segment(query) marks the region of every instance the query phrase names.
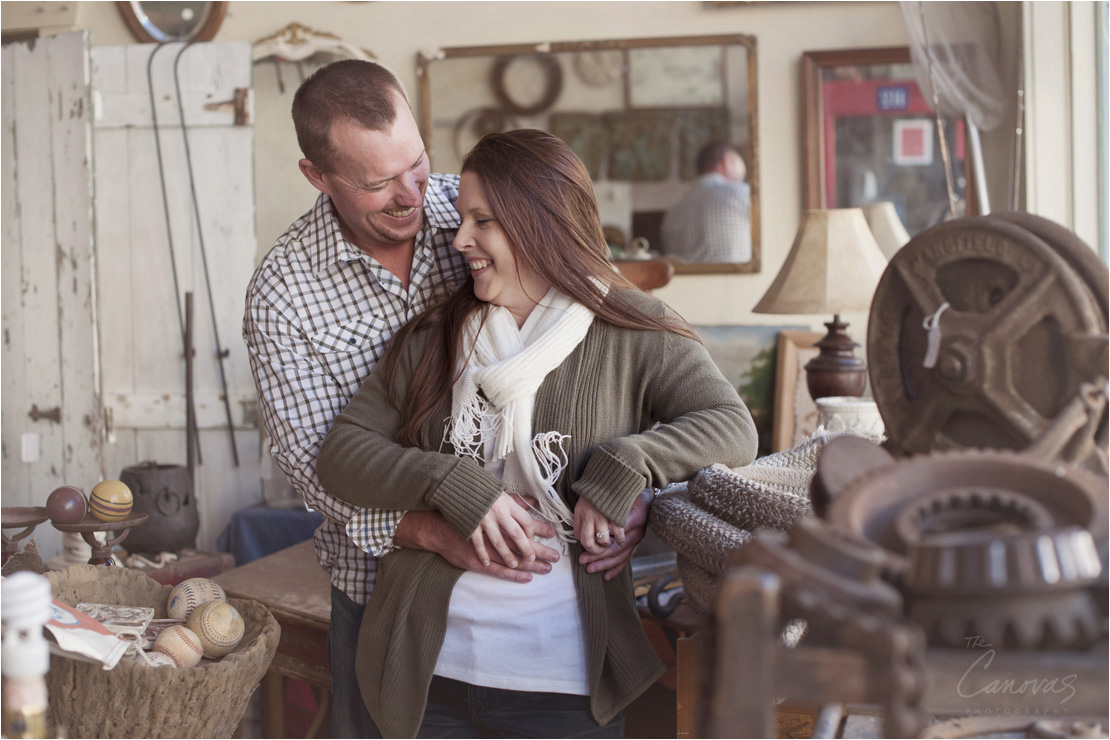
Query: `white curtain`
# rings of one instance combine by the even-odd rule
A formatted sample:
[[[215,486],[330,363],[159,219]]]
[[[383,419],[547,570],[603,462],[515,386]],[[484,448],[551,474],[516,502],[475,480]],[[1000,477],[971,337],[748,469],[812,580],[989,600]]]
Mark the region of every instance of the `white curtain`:
[[[1004,121],[1014,92],[1004,87],[1000,73],[1000,20],[994,2],[924,2],[913,0],[899,2],[910,41],[911,54],[919,86],[927,98],[931,99],[932,77],[935,81],[939,95],[942,115],[965,117],[981,131],[992,131]]]
[[[901,0],[900,5],[910,42],[911,56],[920,89],[932,103],[935,89],[940,114],[949,117],[963,117],[967,123],[980,212],[990,213],[990,200],[987,190],[979,131],[991,131],[1000,126],[1006,118],[1013,92],[1003,84],[1000,72],[1001,24],[996,4],[991,2],[928,2]],[[946,156],[946,175],[952,200],[951,168]]]

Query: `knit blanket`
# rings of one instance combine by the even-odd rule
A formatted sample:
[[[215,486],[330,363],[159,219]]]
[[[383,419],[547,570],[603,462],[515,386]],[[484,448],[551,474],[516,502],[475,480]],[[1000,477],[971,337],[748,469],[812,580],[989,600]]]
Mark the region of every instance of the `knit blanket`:
[[[676,551],[678,568],[688,602],[695,611],[703,614],[713,612],[719,579],[726,569],[733,553],[752,539],[752,531],[767,528],[787,533],[799,518],[812,513],[809,489],[820,453],[829,440],[843,434],[819,431],[796,447],[760,458],[747,466],[732,469],[717,463],[700,471],[689,482],[674,484],[660,492],[651,508],[649,524],[656,535]]]

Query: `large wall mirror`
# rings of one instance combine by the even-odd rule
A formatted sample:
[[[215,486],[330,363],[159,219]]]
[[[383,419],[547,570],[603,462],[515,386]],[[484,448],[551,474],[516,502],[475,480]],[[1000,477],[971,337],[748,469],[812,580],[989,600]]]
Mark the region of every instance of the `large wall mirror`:
[[[435,171],[458,172],[463,155],[484,133],[526,127],[545,129],[566,141],[582,159],[593,177],[602,218],[616,259],[640,256],[644,238],[650,257],[662,256],[674,263],[676,273],[752,273],[760,269],[759,166],[757,127],[756,38],[744,34],[449,48],[420,53],[418,60],[420,126]],[[698,150],[711,140],[731,143],[745,160],[750,198],[750,259],[734,262],[694,263],[669,254],[660,237],[663,216],[692,186],[697,177],[695,161]]]

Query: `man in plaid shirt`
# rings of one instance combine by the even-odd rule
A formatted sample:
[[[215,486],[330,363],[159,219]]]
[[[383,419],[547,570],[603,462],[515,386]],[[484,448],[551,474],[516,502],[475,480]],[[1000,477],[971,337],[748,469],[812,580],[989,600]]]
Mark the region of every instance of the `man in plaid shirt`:
[[[313,208],[290,226],[257,268],[247,292],[243,331],[274,458],[308,506],[325,517],[315,534],[317,558],[330,575],[332,608],[328,642],[333,681],[333,737],[380,737],[365,708],[356,682],[354,657],[363,610],[376,577],[377,557],[403,546],[436,552],[455,566],[523,583],[549,570],[558,553],[535,542],[535,560],[515,571],[499,561],[483,567],[469,542],[435,511],[370,511],[365,527],[348,526],[357,509],[330,496],[319,484],[314,462],[327,430],[383,354],[394,331],[466,279],[467,262],[451,247],[459,221],[456,207],[458,176],[431,174],[423,141],[399,83],[389,71],[375,63],[347,60],[323,67],[302,84],[293,101],[293,119],[304,158],[298,162],[302,173],[321,193]],[[647,494],[631,513],[624,546],[614,543],[604,555],[582,555],[590,570],[610,578],[624,567],[645,530]]]
[[[750,187],[745,181],[746,167],[740,154],[727,143],[711,142],[700,149],[696,161],[699,177],[691,189],[668,211],[661,225],[661,253],[692,263],[743,263],[751,261],[751,220]]]

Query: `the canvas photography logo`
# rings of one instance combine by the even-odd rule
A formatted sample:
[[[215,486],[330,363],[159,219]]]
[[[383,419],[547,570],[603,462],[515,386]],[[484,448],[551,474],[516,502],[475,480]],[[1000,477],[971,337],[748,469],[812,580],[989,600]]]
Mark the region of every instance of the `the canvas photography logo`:
[[[968,652],[966,670],[960,673],[953,689],[959,698],[969,703],[964,710],[965,716],[1026,716],[1034,718],[1066,718],[1073,709],[1073,702],[1079,690],[1080,674],[1069,670],[1066,661],[1052,665],[1045,661],[1015,663],[1000,657],[1000,651],[991,643],[976,634],[964,638]]]

